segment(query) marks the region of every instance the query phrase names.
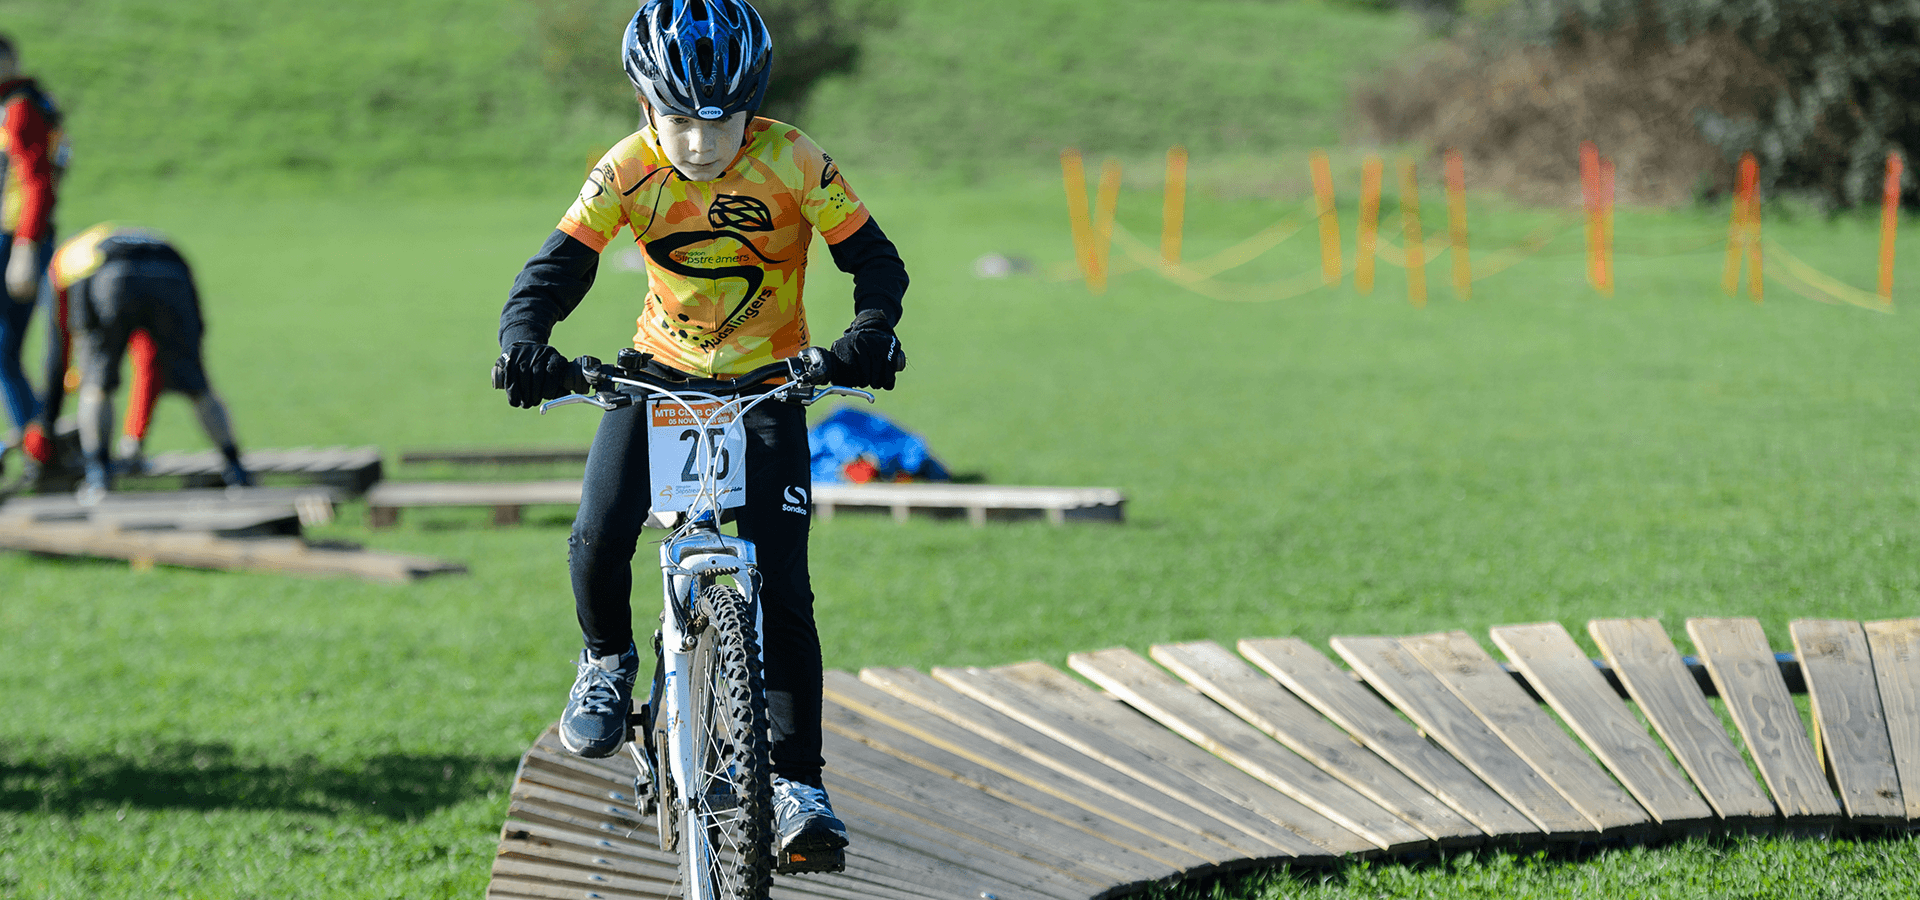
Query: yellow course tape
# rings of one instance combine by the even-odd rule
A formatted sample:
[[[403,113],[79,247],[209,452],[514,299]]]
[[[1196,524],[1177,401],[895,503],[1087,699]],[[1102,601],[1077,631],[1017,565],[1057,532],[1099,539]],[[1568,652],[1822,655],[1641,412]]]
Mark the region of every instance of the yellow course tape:
[[[1211,281],[1213,274],[1177,264],[1168,263],[1144,242],[1117,224],[1114,229],[1115,242],[1125,255],[1140,268],[1153,270],[1175,284],[1211,299],[1230,302],[1269,301],[1289,299],[1327,286],[1322,272],[1314,271],[1280,282],[1250,285],[1232,285]]]
[[[1780,278],[1776,269],[1772,274],[1790,288],[1812,300],[1827,303],[1845,303],[1878,312],[1893,313],[1892,305],[1877,294],[1856,288],[1818,271],[1771,239],[1763,240],[1767,255],[1776,257],[1790,277]]]

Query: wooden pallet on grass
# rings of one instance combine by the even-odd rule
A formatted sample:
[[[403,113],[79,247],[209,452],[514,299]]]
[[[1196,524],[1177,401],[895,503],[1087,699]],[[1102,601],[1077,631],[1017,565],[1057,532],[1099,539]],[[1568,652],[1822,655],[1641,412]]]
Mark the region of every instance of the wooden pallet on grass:
[[[824,521],[845,510],[887,511],[899,522],[916,513],[966,519],[977,526],[992,521],[1041,518],[1053,523],[1123,520],[1125,495],[1109,488],[1069,488],[931,483],[852,484],[815,485],[813,496],[815,512]],[[581,484],[575,480],[515,482],[380,482],[366,493],[372,527],[395,525],[402,509],[432,507],[491,507],[496,525],[519,523],[523,508],[532,505],[576,505],[580,502]],[[665,519],[649,516],[648,527],[664,527]]]
[[[227,536],[267,534],[299,535],[301,527],[330,523],[341,492],[334,487],[304,486],[108,493],[98,504],[82,505],[70,493],[15,497],[0,505],[0,520],[24,524],[81,523],[118,530],[162,530],[207,532]]]
[[[1257,865],[1316,866],[1347,858],[1420,856],[1442,846],[1531,847],[1546,841],[1591,845],[1720,832],[1776,831],[1803,837],[1920,828],[1920,618],[1871,623],[1799,619],[1790,628],[1797,654],[1775,654],[1754,619],[1691,619],[1685,626],[1735,724],[1730,734],[1657,620],[1594,620],[1588,627],[1607,659],[1589,660],[1559,623],[1504,626],[1490,632],[1511,670],[1468,633],[1332,639],[1359,679],[1301,639],[1241,640],[1238,653],[1208,641],[1155,646],[1147,658],[1122,648],[1071,655],[1069,664],[1106,694],[1038,661],[988,669],[879,669],[825,674],[826,784],[852,837],[844,874],[776,878],[773,897],[813,900],[1113,899],[1173,880]],[[652,821],[634,811],[629,758],[583,760],[563,752],[552,728],[528,751],[515,781],[488,897],[670,899],[680,892],[676,858],[657,849]],[[1790,695],[1797,688],[1810,694],[1813,741]]]
[[[465,572],[464,565],[433,558],[380,552],[360,548],[312,544],[298,537],[227,537],[203,531],[153,530],[125,530],[83,522],[46,524],[15,520],[0,522],[0,548],[59,556],[127,559],[136,569],[164,565],[211,569],[268,571],[303,576],[351,576],[373,581],[406,582],[436,574]]]
[[[242,462],[254,476],[275,476],[299,479],[335,487],[353,495],[363,492],[382,478],[381,454],[375,446],[248,450],[242,453]],[[216,450],[194,452],[172,452],[156,454],[148,459],[143,473],[126,477],[133,482],[152,479],[179,478],[186,487],[200,487],[218,483],[225,461]]]

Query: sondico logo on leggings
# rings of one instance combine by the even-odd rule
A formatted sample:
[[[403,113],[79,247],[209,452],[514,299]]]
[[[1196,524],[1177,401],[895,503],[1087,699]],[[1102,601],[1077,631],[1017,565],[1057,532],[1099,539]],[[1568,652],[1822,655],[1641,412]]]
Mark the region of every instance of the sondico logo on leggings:
[[[781,508],[785,511],[802,515],[808,515],[807,505],[808,501],[808,493],[806,489],[795,486],[788,486],[784,492],[784,502]]]

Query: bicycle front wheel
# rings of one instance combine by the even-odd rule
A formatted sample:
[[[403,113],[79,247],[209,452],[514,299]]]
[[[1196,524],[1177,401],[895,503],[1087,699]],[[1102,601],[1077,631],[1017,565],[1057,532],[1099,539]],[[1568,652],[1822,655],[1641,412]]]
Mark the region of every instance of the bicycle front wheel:
[[[699,602],[708,620],[694,672],[692,717],[695,763],[685,779],[688,789],[680,836],[687,900],[766,900],[772,882],[770,744],[759,646],[752,611],[742,594],[732,586],[716,585],[703,590]],[[698,896],[701,883],[711,886],[710,895]]]

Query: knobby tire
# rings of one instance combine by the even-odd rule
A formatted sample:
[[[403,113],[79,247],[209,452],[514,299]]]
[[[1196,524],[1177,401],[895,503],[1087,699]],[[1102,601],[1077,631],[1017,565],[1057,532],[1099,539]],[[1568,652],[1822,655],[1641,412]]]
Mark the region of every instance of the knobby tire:
[[[752,610],[736,587],[714,584],[701,592],[700,604],[709,619],[702,641],[711,651],[702,655],[708,663],[693,674],[705,683],[693,720],[699,764],[688,776],[690,815],[683,817],[679,842],[688,900],[767,900],[773,874],[770,740],[759,645]],[[693,897],[694,873],[705,865],[715,892],[712,898]]]

